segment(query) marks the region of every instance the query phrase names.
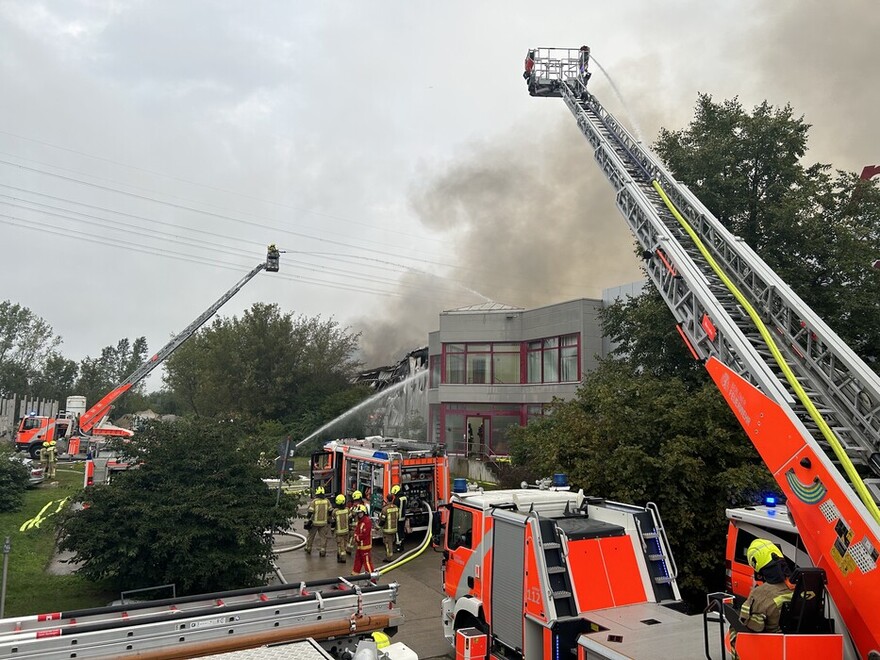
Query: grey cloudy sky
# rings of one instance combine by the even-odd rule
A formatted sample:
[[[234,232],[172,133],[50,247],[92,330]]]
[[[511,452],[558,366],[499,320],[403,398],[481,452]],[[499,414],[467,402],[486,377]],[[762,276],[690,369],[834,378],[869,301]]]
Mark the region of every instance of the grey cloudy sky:
[[[441,310],[488,300],[531,307],[586,296],[639,277],[629,235],[587,146],[561,100],[529,98],[521,75],[523,55],[530,46],[590,46],[624,95],[624,107],[598,72],[591,83],[599,99],[652,142],[661,126],[680,129],[690,120],[698,91],[746,104],[789,102],[813,124],[810,157],[850,171],[880,160],[876,117],[880,92],[874,53],[880,16],[871,0],[580,1],[544,3],[511,1],[263,2],[84,0],[0,0],[0,297],[22,303],[47,320],[64,339],[63,352],[76,360],[122,338],[144,335],[156,350],[261,259],[270,241],[289,251],[278,275],[262,274],[223,309],[225,315],[239,314],[255,301],[277,302],[285,311],[330,317],[363,332],[364,359],[370,366],[393,362],[425,341]]]

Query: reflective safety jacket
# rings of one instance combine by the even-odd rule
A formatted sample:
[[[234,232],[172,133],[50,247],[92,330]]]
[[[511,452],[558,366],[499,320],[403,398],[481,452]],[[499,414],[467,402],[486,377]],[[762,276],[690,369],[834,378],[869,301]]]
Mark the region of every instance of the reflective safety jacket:
[[[792,600],[793,590],[783,581],[776,584],[764,583],[755,587],[741,608],[740,613],[740,619],[752,632],[767,632],[774,633],[780,630],[779,622],[783,604]]]
[[[329,500],[323,497],[317,497],[309,504],[308,511],[314,527],[322,527],[327,525],[329,521],[328,516],[330,504]]]
[[[354,538],[356,546],[358,550],[368,550],[372,548],[372,523],[370,518],[368,515],[364,515],[356,524],[354,532]]]
[[[385,533],[396,533],[399,519],[400,509],[393,503],[391,504],[386,504],[382,509],[380,516],[380,523],[382,526],[382,531]]]
[[[349,530],[349,521],[350,513],[348,508],[343,506],[333,510],[333,517],[336,534],[347,534]]]

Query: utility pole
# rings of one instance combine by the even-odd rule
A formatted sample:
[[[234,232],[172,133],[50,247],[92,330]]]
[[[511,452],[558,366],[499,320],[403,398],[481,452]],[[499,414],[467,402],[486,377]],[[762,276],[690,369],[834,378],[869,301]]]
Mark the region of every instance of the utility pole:
[[[7,579],[8,559],[11,548],[10,537],[6,535],[3,547],[2,585],[0,588],[0,619],[4,618],[5,612],[6,589],[7,583]]]

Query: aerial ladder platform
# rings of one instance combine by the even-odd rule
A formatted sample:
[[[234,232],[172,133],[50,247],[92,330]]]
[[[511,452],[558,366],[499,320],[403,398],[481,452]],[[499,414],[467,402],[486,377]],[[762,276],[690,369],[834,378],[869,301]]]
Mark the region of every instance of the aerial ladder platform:
[[[879,570],[880,528],[880,379],[743,240],[730,233],[687,187],[672,176],[654,154],[636,138],[587,90],[589,49],[539,48],[529,51],[526,67],[530,95],[563,99],[593,149],[596,161],[615,191],[617,205],[640,246],[647,275],[675,317],[678,331],[694,358],[702,361],[788,499],[788,507],[814,565],[826,570],[828,591],[836,601],[861,658],[880,650]]]
[[[75,658],[187,658],[295,640],[314,639],[327,649],[339,651],[371,632],[397,627],[404,619],[397,602],[398,583],[376,584],[368,573],[356,576],[321,579],[306,582],[276,585],[79,610],[0,619],[0,658],[55,660]]]
[[[40,447],[45,440],[59,440],[59,454],[73,456],[81,454],[80,441],[95,435],[131,437],[133,433],[126,429],[104,425],[115,402],[144,379],[178,348],[197,332],[212,316],[260,272],[278,272],[281,251],[272,243],[267,248],[266,258],[257,264],[186,327],[169,340],[162,348],[149,358],[96,403],[74,419],[67,416],[53,419],[33,416],[22,418],[15,440],[16,451],[28,451],[32,458],[37,458]]]

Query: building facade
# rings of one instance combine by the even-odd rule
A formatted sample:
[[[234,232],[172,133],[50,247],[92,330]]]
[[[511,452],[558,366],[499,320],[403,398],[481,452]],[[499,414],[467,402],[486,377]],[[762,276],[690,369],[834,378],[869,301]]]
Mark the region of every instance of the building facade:
[[[427,393],[429,441],[444,447],[449,454],[490,461],[509,454],[508,428],[527,424],[529,420],[544,414],[554,397],[568,399],[574,395],[584,374],[595,367],[603,349],[598,314],[603,305],[603,300],[579,299],[529,310],[493,303],[488,303],[446,311],[439,315],[439,330],[429,334],[429,380]]]

